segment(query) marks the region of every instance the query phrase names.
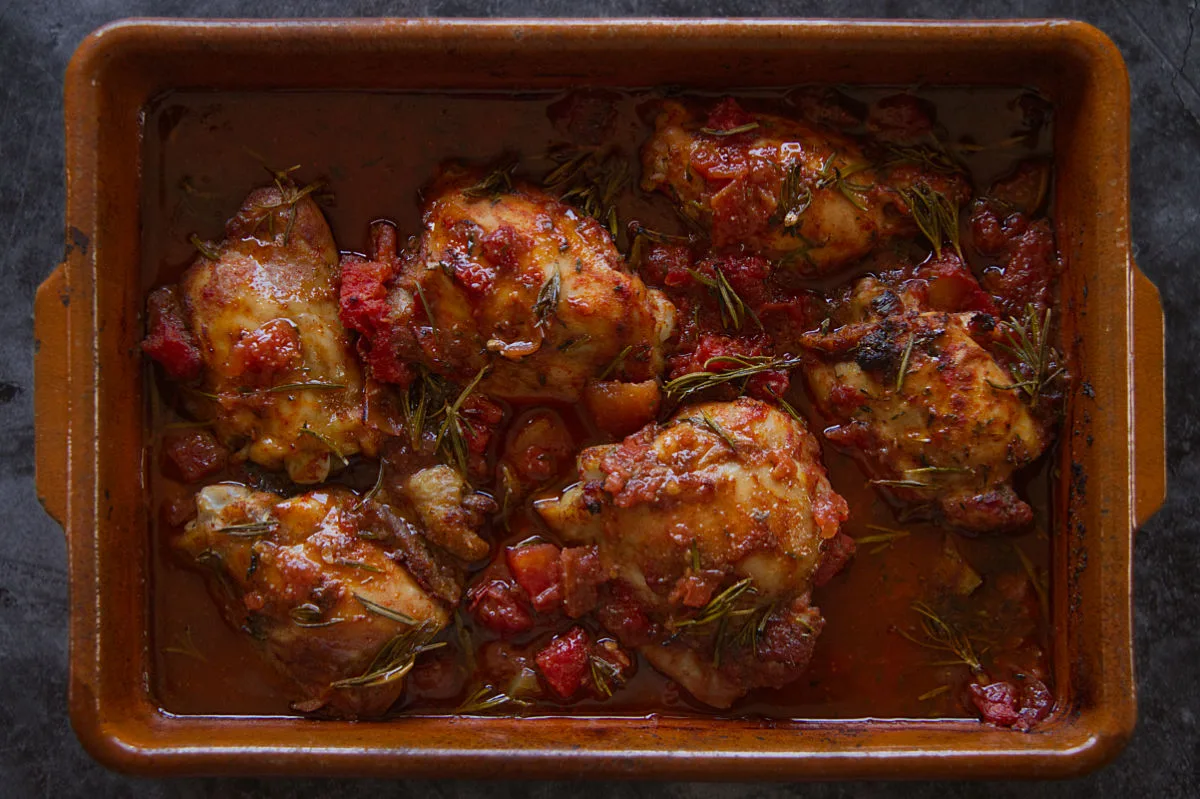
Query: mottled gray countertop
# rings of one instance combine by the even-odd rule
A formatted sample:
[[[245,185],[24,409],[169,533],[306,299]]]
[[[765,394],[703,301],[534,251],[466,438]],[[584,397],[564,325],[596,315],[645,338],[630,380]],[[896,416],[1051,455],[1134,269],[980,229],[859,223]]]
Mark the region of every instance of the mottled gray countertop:
[[[1141,0],[1102,2],[1035,0],[931,2],[924,0],[844,0],[838,3],[731,0],[697,3],[667,0],[416,2],[281,0],[266,3],[243,0],[136,2],[117,0],[0,0],[0,277],[12,284],[0,294],[0,501],[8,521],[0,527],[0,796],[378,796],[388,794],[476,796],[554,796],[563,786],[551,783],[265,780],[138,780],[109,773],[89,759],[77,742],[66,717],[67,589],[63,533],[39,508],[33,486],[32,305],[34,290],[63,255],[63,164],[61,90],[64,68],[75,47],[88,32],[110,20],[132,16],[442,16],[644,15],[914,17],[1069,17],[1090,21],[1114,39],[1129,63],[1133,98],[1133,230],[1137,262],[1162,291],[1167,323],[1169,501],[1138,536],[1135,562],[1137,649],[1140,721],[1132,743],[1114,764],[1088,778],[1065,783],[813,785],[593,784],[576,788],[589,797],[655,794],[681,797],[886,795],[891,796],[1140,796],[1169,799],[1200,794],[1200,739],[1196,724],[1200,709],[1200,609],[1197,605],[1200,543],[1200,469],[1191,452],[1200,442],[1200,414],[1183,387],[1200,385],[1200,358],[1191,344],[1199,326],[1185,311],[1200,308],[1200,282],[1187,275],[1200,264],[1200,89],[1200,47],[1192,47],[1197,2]]]

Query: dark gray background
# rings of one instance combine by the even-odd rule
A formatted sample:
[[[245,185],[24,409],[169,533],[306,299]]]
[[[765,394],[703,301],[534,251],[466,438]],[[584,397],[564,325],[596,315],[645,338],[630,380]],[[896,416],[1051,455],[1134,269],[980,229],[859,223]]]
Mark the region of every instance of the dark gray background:
[[[1135,567],[1137,647],[1140,722],[1132,743],[1113,765],[1085,779],[1063,783],[808,785],[593,784],[578,790],[589,796],[757,797],[878,795],[899,796],[1140,796],[1168,799],[1199,794],[1200,634],[1196,576],[1200,546],[1199,473],[1191,449],[1200,442],[1200,423],[1191,394],[1200,382],[1200,363],[1193,351],[1200,286],[1189,276],[1200,260],[1196,199],[1200,192],[1200,45],[1193,46],[1197,2],[1140,0],[1106,2],[845,0],[835,3],[739,0],[699,3],[662,0],[431,2],[355,2],[323,4],[315,0],[126,2],[118,0],[0,0],[0,332],[0,510],[6,523],[0,524],[0,796],[245,796],[554,796],[566,787],[555,783],[278,781],[208,779],[164,781],[136,780],[109,773],[88,759],[71,732],[66,715],[67,596],[63,532],[41,511],[33,491],[32,302],[35,289],[63,254],[62,72],[77,43],[91,30],[110,20],[131,16],[520,16],[687,15],[899,17],[1068,17],[1091,21],[1115,40],[1129,64],[1133,98],[1133,229],[1137,261],[1163,293],[1168,337],[1168,459],[1171,490],[1167,506],[1138,536]]]

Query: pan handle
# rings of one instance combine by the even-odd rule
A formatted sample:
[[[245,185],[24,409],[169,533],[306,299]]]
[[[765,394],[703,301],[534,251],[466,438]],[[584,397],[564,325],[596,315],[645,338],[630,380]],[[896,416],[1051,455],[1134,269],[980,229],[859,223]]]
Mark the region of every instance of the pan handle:
[[[69,406],[67,349],[70,296],[66,278],[66,264],[60,264],[39,287],[36,294],[34,314],[35,354],[34,362],[36,487],[39,501],[50,516],[62,526],[66,522],[69,491],[68,455],[69,423]]]
[[[1158,290],[1136,264],[1132,264],[1132,350],[1130,359],[1133,480],[1133,512],[1135,528],[1140,527],[1160,508],[1165,500],[1167,485],[1165,446],[1165,365],[1164,314]]]

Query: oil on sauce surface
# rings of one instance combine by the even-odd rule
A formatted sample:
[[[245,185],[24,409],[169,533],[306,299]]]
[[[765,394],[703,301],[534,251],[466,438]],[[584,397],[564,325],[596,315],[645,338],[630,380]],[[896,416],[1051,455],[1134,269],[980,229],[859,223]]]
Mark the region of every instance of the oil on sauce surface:
[[[403,235],[419,233],[419,193],[447,158],[483,164],[516,154],[535,176],[553,167],[545,152],[566,139],[547,111],[559,96],[331,93],[281,94],[176,93],[163,97],[145,114],[142,291],[177,277],[195,254],[188,237],[216,238],[249,189],[270,181],[263,162],[279,169],[298,164],[298,181],[324,180],[331,193],[323,208],[341,250],[363,251],[371,220],[393,218]],[[806,675],[785,689],[755,691],[724,713],[785,719],[975,717],[962,698],[971,671],[947,653],[918,645],[898,632],[918,630],[912,603],[926,598],[949,533],[926,523],[900,523],[854,462],[825,445],[824,452],[833,485],[847,500],[852,514],[843,531],[865,543],[845,570],[813,595],[827,622]],[[253,640],[225,624],[200,575],[175,559],[168,542],[179,532],[160,521],[159,505],[191,491],[161,475],[157,451],[151,453],[152,525],[152,685],[162,709],[175,714],[234,715],[288,715],[289,683],[258,657]],[[1050,556],[1050,467],[1045,465],[1017,486],[1036,509],[1034,531],[1018,537],[951,537],[958,550],[984,582],[961,608],[983,651],[1021,635],[1049,651],[1044,589],[1017,609],[997,586],[1033,571],[1041,588]],[[1000,142],[1019,124],[1015,90],[961,90],[920,92],[935,103],[951,141]],[[629,684],[603,703],[588,699],[565,707],[539,703],[530,713],[628,715],[713,713],[643,663]],[[449,713],[461,700],[468,676],[451,686],[422,680],[419,667],[395,713]],[[636,166],[638,147],[650,131],[646,114],[653,95],[632,93],[618,98],[615,145]],[[964,157],[980,190],[1022,158],[1048,154],[1050,133],[1044,130],[1034,149],[985,148]],[[652,228],[673,232],[679,224],[665,201],[628,189],[619,202],[622,220],[637,219]],[[508,544],[543,529],[528,505],[512,527]],[[150,379],[149,424],[153,431],[172,420]],[[734,91],[733,95],[786,104],[785,95]],[[1009,618],[1035,617],[1031,630],[1012,630]],[[582,420],[575,425],[580,446],[595,442]],[[892,91],[862,89],[851,94],[866,101]],[[369,486],[374,466],[360,471]]]

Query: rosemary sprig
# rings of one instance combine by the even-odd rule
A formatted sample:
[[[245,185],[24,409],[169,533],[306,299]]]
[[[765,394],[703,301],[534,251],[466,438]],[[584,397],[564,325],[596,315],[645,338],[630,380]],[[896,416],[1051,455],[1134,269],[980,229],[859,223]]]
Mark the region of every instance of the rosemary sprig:
[[[514,159],[503,164],[488,174],[479,181],[462,190],[464,196],[473,199],[489,198],[495,200],[502,194],[514,190],[513,175],[518,165],[518,161]]]
[[[194,642],[191,631],[190,626],[185,626],[183,634],[176,634],[174,638],[175,643],[161,649],[165,653],[176,654],[186,656],[201,662],[208,662],[207,658]]]
[[[316,605],[312,603],[305,603],[291,609],[288,614],[296,625],[303,628],[321,628],[340,623],[345,620],[339,618],[335,618],[327,620],[323,619],[323,611]]]
[[[605,380],[611,373],[622,365],[625,359],[632,351],[634,345],[626,345],[618,354],[601,372],[597,379],[601,381]]]
[[[399,623],[412,627],[418,626],[417,620],[410,616],[404,613],[375,602],[357,593],[352,593],[353,597],[369,612]]]
[[[198,235],[194,233],[189,237],[189,241],[204,258],[210,261],[218,261],[220,258],[220,252],[214,249],[207,243],[200,239]]]
[[[950,691],[950,686],[943,684],[919,696],[917,699],[922,702],[927,701]]]
[[[906,488],[916,488],[923,489],[935,487],[930,483],[907,479],[873,479],[868,482],[873,485],[878,485],[887,487]]]
[[[418,280],[415,285],[417,295],[428,320],[431,329],[435,334],[439,330],[431,307],[426,297],[424,290],[420,281]]]
[[[435,439],[435,448],[446,447],[446,456],[452,460],[464,477],[469,474],[468,450],[466,440],[466,436],[469,431],[469,423],[460,413],[462,405],[474,390],[489,370],[489,365],[484,365],[472,380],[458,395],[453,402],[444,405],[433,417],[441,416],[443,421]]]
[[[803,166],[799,163],[793,163],[788,168],[781,182],[780,197],[776,211],[770,222],[780,225],[787,232],[798,236],[801,217],[811,204],[813,199],[812,188],[803,179]]]
[[[923,183],[917,183],[899,191],[910,211],[911,216],[924,236],[928,239],[937,257],[941,257],[943,246],[948,241],[961,260],[963,258],[959,238],[959,207],[943,194]]]
[[[1043,577],[1020,546],[1014,543],[1012,545],[1038,596],[1040,608],[1044,618],[1049,618],[1050,611],[1048,591]]]
[[[709,127],[701,127],[700,132],[709,135],[719,137],[726,137],[748,132],[758,129],[760,127],[760,123],[756,121],[752,121],[727,129],[717,129]]]
[[[358,569],[372,573],[383,574],[384,570],[365,562],[346,559],[338,559],[333,562],[337,565],[345,567]]]
[[[690,268],[686,270],[695,280],[706,287],[717,298],[723,327],[727,329],[741,330],[744,318],[751,318],[761,331],[763,326],[757,315],[741,298],[733,288],[722,270],[714,265],[712,269],[714,277],[710,277],[699,271]]]
[[[771,603],[754,609],[748,614],[748,618],[734,637],[734,641],[739,647],[751,650],[757,657],[759,650],[759,644],[768,622],[775,609],[775,603]]]
[[[859,536],[854,539],[857,546],[873,545],[869,552],[871,554],[876,554],[890,548],[896,541],[910,536],[910,532],[906,530],[898,530],[877,525],[866,525],[866,529],[873,531],[873,535]]]
[[[538,293],[537,298],[532,308],[532,312],[535,322],[535,327],[545,333],[549,326],[550,321],[556,314],[560,299],[561,291],[561,272],[556,265],[554,273],[545,280]]]
[[[898,372],[895,388],[895,393],[900,393],[902,389],[905,377],[906,377],[915,337],[910,334],[907,341]]]
[[[613,685],[620,686],[624,684],[624,677],[618,665],[596,655],[589,655],[589,668],[592,680],[598,692],[605,697],[611,697],[613,693]]]
[[[1025,392],[1032,406],[1036,407],[1038,399],[1045,387],[1065,371],[1061,366],[1050,372],[1050,364],[1059,357],[1057,351],[1050,347],[1049,340],[1051,309],[1047,307],[1043,319],[1039,320],[1035,307],[1029,303],[1023,321],[1011,316],[1008,322],[1007,343],[997,343],[996,346],[1017,360],[1030,377],[1009,385],[999,385],[988,381],[991,386],[999,390],[1019,389]]]
[[[945,151],[934,147],[923,145],[908,146],[889,143],[885,145],[889,158],[885,165],[890,165],[902,163],[910,163],[933,171],[951,174],[959,172],[961,168]]]
[[[388,684],[402,678],[409,673],[415,664],[415,660],[420,654],[440,648],[446,645],[444,641],[432,643],[432,639],[439,633],[439,626],[430,619],[419,625],[403,631],[385,643],[364,673],[361,676],[340,680],[331,684],[333,688],[372,687]]]
[[[695,393],[736,381],[743,380],[766,371],[787,370],[802,364],[802,357],[754,356],[730,355],[710,357],[705,363],[702,371],[687,373],[667,382],[664,389],[669,399],[681,400]],[[728,365],[735,367],[724,371],[713,371],[713,368]]]
[[[911,607],[921,618],[921,631],[924,639],[919,639],[902,629],[896,628],[897,632],[911,642],[928,649],[952,653],[956,659],[951,663],[961,663],[968,666],[974,672],[982,671],[982,666],[971,639],[957,627],[943,619],[926,604],[918,601],[913,603]]]
[[[309,427],[306,422],[299,431],[302,434],[307,435],[321,442],[340,463],[343,467],[347,466],[349,462],[334,442],[329,438],[323,434]]]
[[[265,393],[283,393],[300,390],[342,390],[347,388],[346,384],[317,381],[309,381],[307,382],[298,382],[283,384],[265,389]]]
[[[384,458],[379,458],[378,471],[376,480],[372,487],[358,499],[353,507],[357,510],[376,497],[382,488],[386,461]]]
[[[513,678],[504,690],[499,690],[493,685],[485,684],[471,694],[454,712],[461,714],[477,713],[503,705],[510,704],[524,707],[533,704],[525,697],[531,697],[537,692],[539,687],[536,675],[531,669],[525,668]]]
[[[745,578],[730,586],[712,598],[693,618],[674,623],[676,630],[692,627],[707,625],[721,620],[733,611],[736,603],[740,597],[748,592],[754,593],[753,582],[752,578]]]
[[[224,526],[216,529],[215,532],[235,537],[244,537],[251,538],[260,537],[272,533],[278,526],[278,522],[271,520],[242,523]]]
[[[687,417],[680,420],[689,422],[697,426],[703,426],[715,435],[727,446],[732,450],[736,451],[737,447],[736,442],[732,435],[723,427],[706,411],[702,411],[699,417]]]
[[[532,704],[530,701],[512,696],[497,690],[492,685],[483,685],[469,696],[455,710],[455,714],[469,714],[483,712],[509,703],[521,706],[528,706]]]
[[[835,188],[853,205],[860,211],[865,211],[866,207],[858,197],[869,191],[871,186],[848,182],[848,178],[866,169],[865,165],[844,172],[833,164],[839,154],[835,150],[827,159],[818,173],[818,179],[815,184],[817,189]]]
[[[578,150],[564,149],[550,156],[560,163],[543,179],[543,186],[562,201],[572,205],[603,224],[615,240],[619,231],[619,222],[615,203],[616,197],[629,182],[629,168],[627,162],[614,153],[593,149]]]

